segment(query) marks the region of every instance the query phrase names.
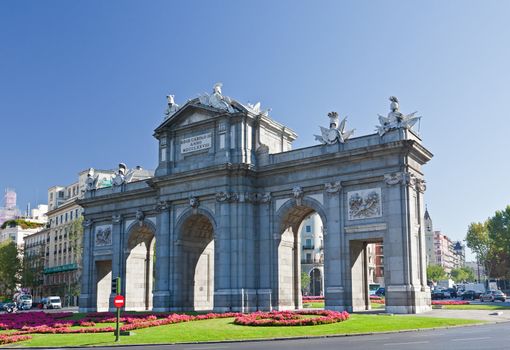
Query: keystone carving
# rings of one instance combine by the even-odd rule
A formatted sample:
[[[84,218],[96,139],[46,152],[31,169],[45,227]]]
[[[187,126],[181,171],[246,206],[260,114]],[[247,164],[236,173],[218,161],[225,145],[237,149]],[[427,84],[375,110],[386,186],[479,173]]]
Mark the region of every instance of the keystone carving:
[[[112,216],[112,222],[114,223],[118,223],[120,222],[122,217],[121,216],[120,214],[115,214],[113,215]]]
[[[156,209],[157,212],[160,212],[165,210],[168,209],[168,202],[166,201],[160,200],[156,205],[155,209]]]
[[[139,225],[142,226],[144,221],[145,215],[142,210],[138,209],[136,212],[135,216],[137,221],[138,221]]]
[[[337,181],[333,182],[325,183],[325,192],[332,195],[339,192],[341,188],[341,183],[340,181]]]
[[[191,207],[197,209],[200,204],[200,202],[198,198],[193,196],[189,198],[189,204]]]

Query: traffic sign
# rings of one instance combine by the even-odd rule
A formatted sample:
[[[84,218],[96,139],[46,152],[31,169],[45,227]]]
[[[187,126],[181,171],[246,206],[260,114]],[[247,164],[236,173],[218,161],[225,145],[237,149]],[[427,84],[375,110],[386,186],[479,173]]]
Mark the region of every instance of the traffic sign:
[[[116,308],[120,308],[124,306],[125,302],[125,300],[124,296],[120,295],[116,295],[113,302]]]

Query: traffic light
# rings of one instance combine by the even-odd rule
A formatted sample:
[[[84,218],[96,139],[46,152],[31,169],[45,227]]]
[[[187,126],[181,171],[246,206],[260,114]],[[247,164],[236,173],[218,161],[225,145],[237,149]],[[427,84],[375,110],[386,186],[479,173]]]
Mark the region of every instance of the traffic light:
[[[117,294],[117,295],[121,294],[121,288],[120,277],[116,277],[118,278],[113,278],[112,281],[111,290],[112,294]]]

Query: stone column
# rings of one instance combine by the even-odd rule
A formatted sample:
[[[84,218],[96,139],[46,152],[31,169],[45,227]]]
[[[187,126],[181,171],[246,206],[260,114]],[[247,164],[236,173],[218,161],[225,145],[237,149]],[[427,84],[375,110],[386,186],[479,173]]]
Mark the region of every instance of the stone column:
[[[123,250],[121,242],[122,240],[122,225],[123,221],[121,215],[115,213],[112,217],[112,273],[111,277],[113,282],[117,277],[121,277],[121,284],[125,278],[125,275],[121,273],[122,271],[122,263]],[[109,299],[109,311],[113,312],[117,310],[113,304],[113,300],[116,294],[111,291]],[[121,289],[121,294],[125,296],[125,290]]]
[[[345,310],[347,304],[345,298],[344,289],[346,285],[345,265],[348,260],[348,254],[341,250],[344,248],[343,239],[344,235],[343,228],[343,223],[341,213],[343,212],[341,183],[337,180],[336,182],[326,183],[324,194],[327,222],[323,222],[324,232],[324,272],[322,277],[324,281],[324,287],[323,291],[325,298],[325,308],[331,310],[341,311]]]
[[[95,274],[94,267],[94,261],[92,245],[93,245],[93,222],[89,219],[83,220],[83,251],[82,268],[81,291],[79,299],[79,308],[80,312],[89,312],[96,311],[96,301],[94,298],[95,283],[94,278]]]
[[[350,261],[351,261],[352,289],[352,308],[348,311],[363,311],[367,309],[368,289],[366,269],[367,269],[366,262],[367,258],[366,249],[366,243],[362,241],[354,240],[349,241]]]
[[[272,265],[274,262],[271,255],[273,243],[273,238],[271,233],[270,216],[270,209],[271,205],[269,192],[267,193],[259,205],[259,213],[258,218],[259,222],[258,245],[258,253],[259,257],[258,262],[258,276],[259,280],[257,292],[257,310],[266,311],[272,311],[272,305],[271,296],[272,298],[271,280],[273,272],[272,269]]]
[[[170,216],[169,205],[165,202],[161,202],[156,209],[159,211],[157,218],[157,225],[155,238],[156,250],[155,282],[155,286],[153,294],[153,311],[161,312],[170,310],[170,294],[169,283],[170,273],[169,269],[170,263]]]
[[[417,210],[416,178],[413,174],[404,172],[385,175],[385,181],[387,185],[385,205],[388,228],[384,240],[385,255],[390,258],[385,259],[386,312],[395,313],[418,313],[430,310],[430,295],[422,287],[420,272],[424,263],[425,255],[420,254],[419,243],[419,231],[417,218],[420,214]]]

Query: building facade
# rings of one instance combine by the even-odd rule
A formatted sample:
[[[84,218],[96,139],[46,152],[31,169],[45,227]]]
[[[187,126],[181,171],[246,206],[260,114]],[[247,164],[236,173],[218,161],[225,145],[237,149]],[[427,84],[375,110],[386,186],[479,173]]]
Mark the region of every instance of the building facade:
[[[34,302],[39,302],[46,294],[44,287],[44,274],[43,274],[47,258],[46,246],[49,233],[49,228],[44,228],[44,229],[29,235],[24,238],[24,250],[23,263],[25,275],[23,287],[30,289]]]
[[[324,281],[323,277],[324,273],[324,246],[323,227],[319,214],[314,214],[304,219],[301,229],[301,271],[308,274],[310,277],[310,284],[304,288],[308,295],[317,296],[323,295],[324,289]]]
[[[461,241],[457,241],[452,243],[453,248],[454,264],[454,268],[461,268],[465,266],[465,245],[463,245]]]
[[[98,180],[96,185],[102,187],[111,186],[111,178],[115,171],[89,169],[79,172],[77,181],[67,186],[53,186],[48,189],[48,202],[49,212],[47,213],[49,229],[45,231],[45,246],[44,281],[43,292],[44,296],[55,295],[60,296],[64,305],[77,306],[80,286],[82,249],[81,245],[82,235],[82,227],[81,220],[82,208],[77,204],[77,200],[83,196],[86,190],[89,174],[95,174]]]
[[[448,274],[453,269],[460,268],[465,266],[465,247],[461,241],[453,241],[445,234],[440,231],[434,231],[431,217],[427,209],[424,218],[425,223],[426,249],[427,265],[432,265],[436,264],[442,266]]]
[[[121,167],[110,189],[90,189],[79,203],[84,209],[84,245],[82,287],[79,306],[82,311],[113,309],[112,278],[120,276],[128,310],[182,311],[186,310],[245,311],[301,308],[300,270],[301,256],[299,228],[304,220],[315,212],[320,216],[324,229],[324,295],[326,309],[356,311],[370,309],[367,276],[367,244],[385,241],[384,279],[386,290],[386,311],[396,313],[414,313],[430,310],[430,294],[426,281],[424,233],[422,229],[424,184],[422,168],[432,157],[412,128],[417,118],[399,112],[398,98],[392,97],[388,117],[379,118],[378,133],[354,138],[334,111],[329,114],[329,128],[322,126],[318,145],[293,151],[291,145],[297,136],[292,130],[270,118],[260,105],[243,104],[222,94],[221,85],[216,84],[212,93],[190,100],[180,108],[169,95],[166,117],[153,133],[159,144],[158,166],[154,178],[127,183]]]

